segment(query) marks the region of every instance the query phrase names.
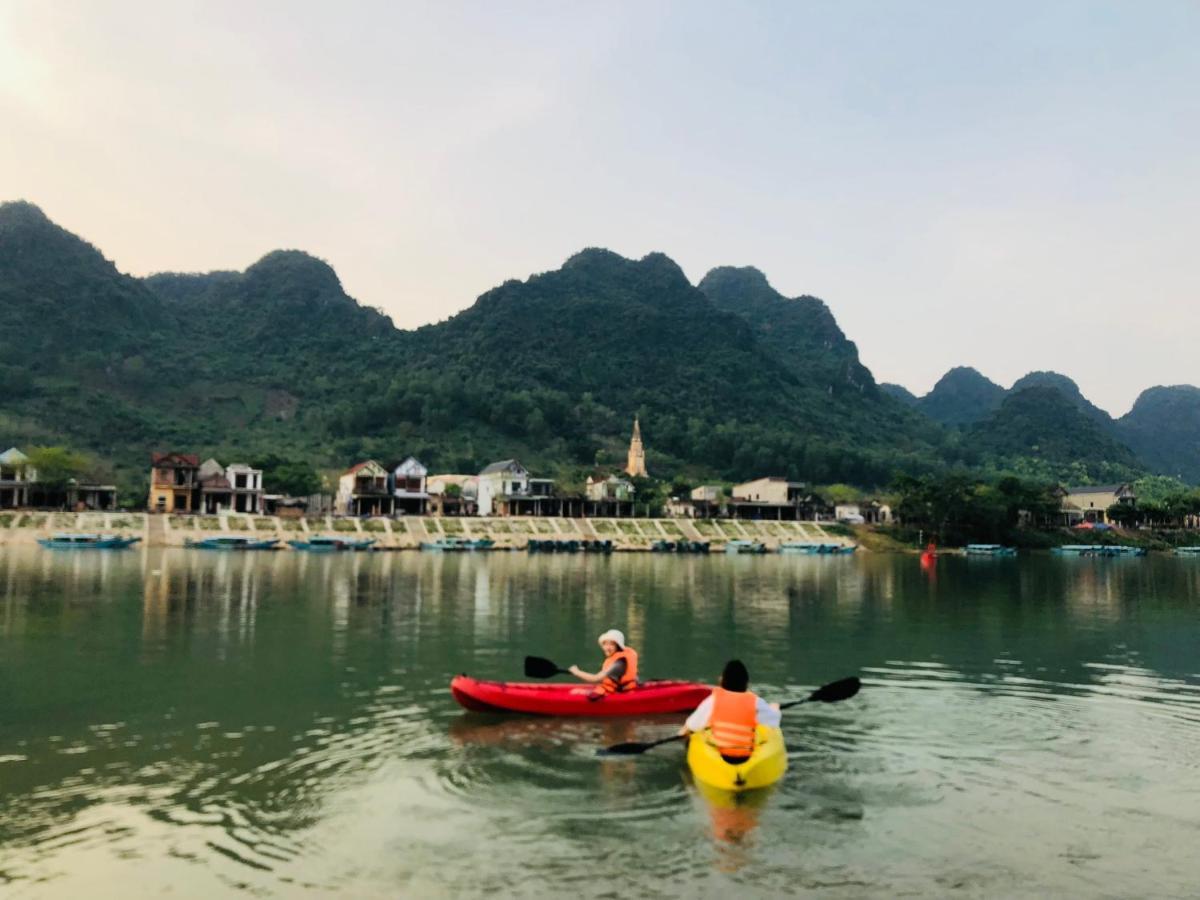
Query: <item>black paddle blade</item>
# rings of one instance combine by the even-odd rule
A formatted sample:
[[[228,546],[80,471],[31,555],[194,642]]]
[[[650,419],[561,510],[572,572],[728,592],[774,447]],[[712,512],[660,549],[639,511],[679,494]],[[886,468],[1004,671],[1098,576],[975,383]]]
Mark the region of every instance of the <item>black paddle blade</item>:
[[[634,755],[639,754],[656,745],[651,743],[633,742],[625,742],[597,750],[597,755],[601,756],[620,755]]]
[[[842,701],[854,696],[858,693],[861,687],[861,680],[857,677],[850,677],[823,686],[815,691],[808,697],[808,701],[829,703]]]
[[[526,677],[537,678],[550,678],[560,673],[560,668],[553,662],[548,659],[534,656],[526,656],[524,664],[524,673]]]

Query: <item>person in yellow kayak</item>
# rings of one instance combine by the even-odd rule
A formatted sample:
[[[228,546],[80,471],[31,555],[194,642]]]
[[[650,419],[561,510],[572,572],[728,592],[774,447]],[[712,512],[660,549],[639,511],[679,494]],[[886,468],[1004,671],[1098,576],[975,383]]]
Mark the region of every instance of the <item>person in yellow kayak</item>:
[[[573,675],[585,682],[595,685],[588,698],[599,701],[609,694],[631,689],[637,685],[638,677],[638,654],[634,649],[626,646],[624,633],[616,629],[610,629],[599,636],[598,641],[606,657],[598,673],[587,673],[574,664],[567,670]]]
[[[736,764],[750,757],[755,749],[756,726],[778,727],[782,719],[778,704],[769,704],[749,690],[749,676],[747,668],[740,660],[734,659],[726,663],[716,688],[690,715],[679,733],[683,737],[709,729],[712,742],[725,761]]]

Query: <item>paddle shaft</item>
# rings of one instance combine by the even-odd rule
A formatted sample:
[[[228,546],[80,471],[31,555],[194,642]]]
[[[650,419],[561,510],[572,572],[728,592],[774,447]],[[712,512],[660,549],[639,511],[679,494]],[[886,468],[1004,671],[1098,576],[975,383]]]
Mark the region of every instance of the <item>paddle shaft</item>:
[[[780,710],[815,701],[828,703],[839,702],[857,694],[861,686],[860,680],[855,676],[822,686],[804,698],[780,704]],[[604,755],[633,755],[642,753],[651,748],[682,739],[683,735],[675,735],[649,743],[628,742],[611,746],[598,752]]]

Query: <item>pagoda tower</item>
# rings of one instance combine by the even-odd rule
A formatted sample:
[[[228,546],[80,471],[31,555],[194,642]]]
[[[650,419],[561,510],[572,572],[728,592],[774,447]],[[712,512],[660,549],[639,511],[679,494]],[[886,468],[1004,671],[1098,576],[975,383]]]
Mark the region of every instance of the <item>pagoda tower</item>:
[[[638,420],[635,416],[633,431],[625,471],[628,475],[636,477],[648,477],[645,461],[645,453]]]

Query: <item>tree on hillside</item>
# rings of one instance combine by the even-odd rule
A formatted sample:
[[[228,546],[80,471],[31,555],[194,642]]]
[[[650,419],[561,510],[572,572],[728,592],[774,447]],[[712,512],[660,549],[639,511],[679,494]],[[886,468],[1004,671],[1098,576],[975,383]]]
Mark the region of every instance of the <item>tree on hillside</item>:
[[[263,483],[266,490],[272,493],[279,493],[295,497],[303,497],[318,493],[322,487],[322,481],[318,472],[307,462],[286,459],[274,454],[270,454],[255,461],[254,466],[263,470]]]
[[[45,446],[32,448],[29,453],[29,465],[37,472],[37,482],[40,488],[51,491],[63,491],[72,480],[77,480],[88,468],[89,460],[84,454],[59,446]]]

